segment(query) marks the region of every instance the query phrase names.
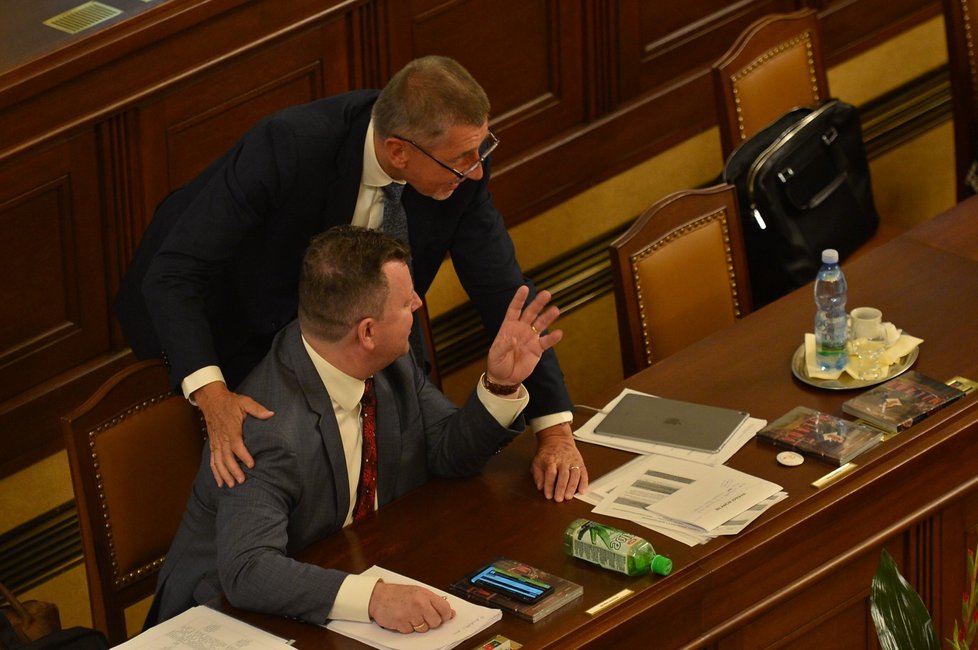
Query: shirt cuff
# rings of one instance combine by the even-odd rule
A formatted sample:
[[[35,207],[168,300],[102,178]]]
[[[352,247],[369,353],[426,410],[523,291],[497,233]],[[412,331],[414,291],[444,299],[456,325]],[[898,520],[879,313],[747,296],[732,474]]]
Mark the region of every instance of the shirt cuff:
[[[515,398],[504,397],[495,395],[485,388],[481,376],[477,384],[477,396],[486,409],[499,424],[508,428],[525,408],[529,401],[528,392],[521,383]]]
[[[374,587],[380,578],[373,576],[354,575],[352,574],[345,577],[339,588],[332,607],[328,614],[328,620],[344,620],[369,623],[371,619],[369,615],[369,603]]]
[[[187,376],[181,383],[181,389],[185,398],[195,406],[198,404],[190,397],[196,390],[207,384],[218,381],[226,384],[223,374],[218,366],[207,366]]]
[[[552,426],[573,421],[573,414],[569,411],[552,414],[531,419],[529,423],[532,430],[535,433]]]

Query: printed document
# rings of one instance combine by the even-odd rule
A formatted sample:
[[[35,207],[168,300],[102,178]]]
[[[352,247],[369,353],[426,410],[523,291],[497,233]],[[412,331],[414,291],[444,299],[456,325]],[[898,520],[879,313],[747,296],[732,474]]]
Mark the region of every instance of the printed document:
[[[647,510],[678,523],[703,532],[711,531],[765,499],[780,491],[780,486],[772,482],[758,478],[726,466],[718,466],[700,474],[691,482],[656,503],[646,506]],[[676,465],[670,462],[670,469]]]
[[[774,492],[738,512],[740,505],[754,500],[757,494],[734,499],[717,518],[722,518],[733,512],[730,516],[712,529],[708,530],[664,515],[656,511],[656,506],[701,481],[708,481],[718,468],[656,455],[638,457],[592,482],[588,494],[577,497],[596,506],[592,512],[626,519],[644,526],[690,546],[703,543],[719,535],[732,535],[740,532],[772,505],[788,496],[774,484],[765,485],[758,490],[758,494],[764,494],[774,487]],[[721,476],[735,477],[748,483],[759,481],[762,485],[769,483],[723,466],[719,471]],[[700,505],[694,502],[689,507],[694,510]],[[730,476],[727,471],[736,473]]]
[[[291,648],[289,641],[273,635],[223,613],[205,606],[197,606],[151,628],[114,648],[125,650],[213,650],[217,648],[247,648],[251,650],[267,650]]]
[[[503,613],[499,609],[484,607],[464,600],[456,596],[374,565],[362,575],[378,576],[388,583],[407,584],[425,587],[438,595],[447,597],[449,603],[456,613],[455,618],[444,623],[438,628],[422,633],[403,634],[382,628],[374,622],[366,623],[346,621],[332,621],[325,627],[334,631],[376,648],[404,650],[427,650],[452,648],[501,619]]]

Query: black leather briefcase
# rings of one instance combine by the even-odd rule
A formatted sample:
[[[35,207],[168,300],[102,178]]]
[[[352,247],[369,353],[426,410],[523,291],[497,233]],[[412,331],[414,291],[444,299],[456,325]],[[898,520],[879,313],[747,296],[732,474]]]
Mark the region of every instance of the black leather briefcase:
[[[874,234],[878,224],[858,113],[852,105],[832,99],[815,108],[805,107],[794,109],[739,146],[731,155],[724,168],[723,180],[737,187],[755,309],[814,279],[820,263],[821,250],[835,247],[842,260]]]

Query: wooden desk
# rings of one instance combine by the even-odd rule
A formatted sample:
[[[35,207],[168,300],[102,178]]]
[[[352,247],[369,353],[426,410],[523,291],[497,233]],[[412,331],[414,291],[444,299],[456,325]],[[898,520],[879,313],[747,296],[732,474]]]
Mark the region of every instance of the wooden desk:
[[[728,464],[781,484],[791,495],[739,535],[691,548],[634,525],[624,526],[645,536],[675,563],[671,576],[629,578],[563,555],[562,531],[574,517],[590,515],[590,506],[577,500],[561,504],[546,502],[536,491],[526,470],[533,451],[532,436],[524,436],[492,460],[481,478],[465,481],[435,481],[306,551],[302,559],[358,572],[375,563],[441,588],[494,556],[508,555],[585,585],[584,598],[534,625],[508,615],[484,634],[501,633],[532,648],[633,647],[800,648],[878,647],[867,598],[881,548],[886,547],[932,611],[940,637],[949,636],[964,584],[966,546],[975,546],[978,506],[978,398],[970,395],[858,459],[858,470],[820,491],[809,484],[833,468],[812,459],[794,469],[777,465],[774,448],[752,440]],[[809,285],[608,390],[609,399],[625,385],[654,394],[742,409],[769,421],[799,403],[842,416],[840,403],[852,393],[818,390],[792,378],[789,362],[811,324],[814,308]],[[972,351],[978,338],[978,261],[926,243],[911,232],[845,266],[850,285],[850,306],[871,305],[881,308],[885,318],[925,341],[915,368],[942,380],[956,374],[978,379],[978,358]],[[358,648],[362,645],[317,627],[255,615],[233,612],[275,633],[295,639],[299,648]],[[592,476],[599,476],[632,457],[623,452],[581,444]],[[627,587],[637,593],[595,617],[584,610]],[[962,239],[978,232],[978,219],[956,221]],[[626,522],[597,517],[614,525]]]
[[[978,196],[966,200],[931,220],[913,229],[909,234],[914,238],[942,249],[956,253],[978,261],[978,227],[973,226],[978,217]]]

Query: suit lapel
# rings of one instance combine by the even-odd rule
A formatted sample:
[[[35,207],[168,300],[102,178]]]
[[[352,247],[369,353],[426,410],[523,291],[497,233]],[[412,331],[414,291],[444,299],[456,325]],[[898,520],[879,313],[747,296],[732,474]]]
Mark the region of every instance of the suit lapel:
[[[337,500],[336,509],[341,524],[348,511],[351,498],[349,493],[348,474],[345,456],[336,419],[331,400],[316,369],[304,347],[297,322],[292,322],[285,343],[285,351],[289,358],[289,364],[294,370],[301,389],[310,407],[318,416],[318,429],[329,462]]]
[[[335,160],[335,173],[328,176],[327,187],[330,199],[327,203],[324,219],[327,225],[347,224],[352,221],[360,186],[363,164],[363,148],[370,117],[370,110],[365,110],[357,120],[350,125],[349,134],[337,150]]]

